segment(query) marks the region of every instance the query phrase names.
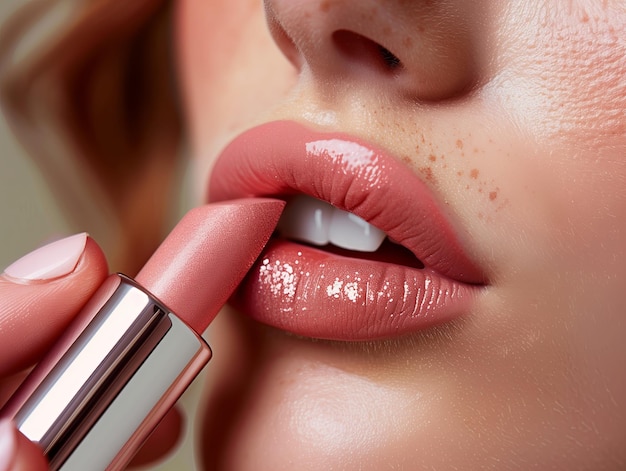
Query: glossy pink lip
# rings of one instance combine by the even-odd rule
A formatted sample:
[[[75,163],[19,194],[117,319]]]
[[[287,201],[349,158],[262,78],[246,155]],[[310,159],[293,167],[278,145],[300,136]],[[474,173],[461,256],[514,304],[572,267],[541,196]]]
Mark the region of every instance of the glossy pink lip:
[[[209,201],[216,201],[246,197],[303,193],[326,201],[337,207],[356,214],[382,230],[413,253],[425,265],[424,269],[343,257],[299,244],[278,240],[271,242],[241,287],[235,300],[238,307],[257,320],[300,335],[341,340],[369,340],[405,334],[462,315],[467,312],[485,280],[483,273],[467,256],[451,226],[424,183],[406,167],[380,149],[346,134],[312,131],[294,122],[272,122],[246,131],[227,146],[214,167],[209,187]]]

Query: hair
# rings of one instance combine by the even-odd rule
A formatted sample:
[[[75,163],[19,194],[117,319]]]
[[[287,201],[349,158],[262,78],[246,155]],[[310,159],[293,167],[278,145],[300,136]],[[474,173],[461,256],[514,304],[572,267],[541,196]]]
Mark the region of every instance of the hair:
[[[91,0],[75,1],[71,4],[46,0],[32,0],[15,12],[0,32],[0,100],[13,131],[38,166],[72,225],[86,229],[103,244],[115,268],[133,273],[156,247],[169,220],[176,180],[181,168],[179,154],[182,126],[173,70],[171,4],[165,0],[118,1],[114,0]],[[44,34],[43,26],[65,11],[61,25]]]

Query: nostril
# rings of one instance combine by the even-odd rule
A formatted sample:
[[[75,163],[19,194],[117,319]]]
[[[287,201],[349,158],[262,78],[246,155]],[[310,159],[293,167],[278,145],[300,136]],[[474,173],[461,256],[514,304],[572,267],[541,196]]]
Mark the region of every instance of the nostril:
[[[403,66],[401,60],[384,46],[366,37],[354,32],[346,30],[338,30],[333,33],[332,38],[335,46],[345,58],[353,62],[385,72],[392,72],[397,73]]]
[[[379,51],[382,58],[386,65],[390,69],[398,69],[402,67],[402,64],[399,58],[390,51],[383,46],[379,45]]]

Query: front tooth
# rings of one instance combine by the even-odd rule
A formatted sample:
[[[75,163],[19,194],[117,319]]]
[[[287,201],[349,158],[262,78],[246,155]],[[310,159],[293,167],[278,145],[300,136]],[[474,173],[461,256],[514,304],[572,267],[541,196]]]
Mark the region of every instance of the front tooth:
[[[347,249],[368,252],[374,252],[379,248],[386,236],[384,232],[357,216],[348,212],[335,208],[332,217],[328,234],[330,242],[337,246]]]
[[[282,215],[278,225],[278,229],[285,238],[307,242],[316,245],[326,245],[329,241],[329,230],[330,224],[335,208],[329,204],[317,199],[302,195],[298,195],[293,198],[286,207]]]

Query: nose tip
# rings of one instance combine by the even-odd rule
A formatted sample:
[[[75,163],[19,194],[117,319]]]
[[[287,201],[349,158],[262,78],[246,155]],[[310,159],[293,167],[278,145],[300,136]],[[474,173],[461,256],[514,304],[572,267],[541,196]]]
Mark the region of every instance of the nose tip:
[[[473,51],[472,31],[465,18],[465,2],[420,1],[408,2],[397,0],[377,1],[373,0],[267,0],[266,8],[270,29],[277,43],[287,58],[299,68],[322,82],[331,83],[338,80],[363,81],[374,83],[387,93],[398,94],[419,101],[440,100],[456,96],[471,88],[477,74]]]

